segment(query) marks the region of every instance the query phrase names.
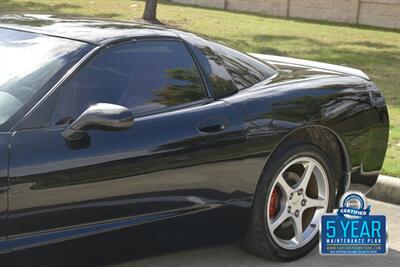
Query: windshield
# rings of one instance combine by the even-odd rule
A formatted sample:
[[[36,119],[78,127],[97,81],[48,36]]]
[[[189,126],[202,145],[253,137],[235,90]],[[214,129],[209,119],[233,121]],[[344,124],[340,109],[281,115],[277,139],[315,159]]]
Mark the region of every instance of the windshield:
[[[27,32],[13,30],[0,28],[0,125],[4,124],[14,115],[35,99],[39,95],[49,90],[65,73],[68,69],[89,51],[89,45],[85,43],[71,40]]]

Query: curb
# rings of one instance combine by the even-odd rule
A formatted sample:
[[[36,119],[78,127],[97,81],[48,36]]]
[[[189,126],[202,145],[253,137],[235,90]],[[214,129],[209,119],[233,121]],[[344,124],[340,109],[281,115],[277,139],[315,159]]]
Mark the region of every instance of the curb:
[[[373,199],[394,204],[400,205],[400,178],[390,177],[391,176],[380,175],[376,183],[373,187],[371,191],[367,194],[368,197]]]

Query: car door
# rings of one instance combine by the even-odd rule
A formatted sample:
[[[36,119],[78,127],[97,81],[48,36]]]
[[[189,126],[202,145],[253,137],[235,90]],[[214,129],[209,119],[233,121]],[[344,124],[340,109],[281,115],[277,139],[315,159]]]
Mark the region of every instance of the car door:
[[[242,123],[235,109],[222,100],[211,100],[194,60],[183,42],[179,40],[139,40],[113,46],[100,53],[60,87],[38,107],[13,136],[10,151],[9,174],[10,178],[8,235],[11,247],[15,249],[46,244],[130,227],[150,222],[161,222],[176,217],[222,207],[236,190],[240,177],[241,151],[244,139]],[[66,127],[90,106],[97,103],[109,103],[124,106],[131,109],[135,118],[133,127],[124,131],[87,130],[88,139],[74,144],[65,140],[62,134]],[[39,127],[37,121],[43,121],[44,125]]]

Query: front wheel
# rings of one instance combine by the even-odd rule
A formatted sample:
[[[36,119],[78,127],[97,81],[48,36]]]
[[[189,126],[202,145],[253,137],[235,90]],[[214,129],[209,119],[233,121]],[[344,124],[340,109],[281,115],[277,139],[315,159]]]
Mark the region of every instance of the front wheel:
[[[246,248],[251,252],[259,256],[270,259],[287,261],[299,258],[310,252],[318,244],[320,218],[324,213],[332,211],[335,200],[334,166],[331,162],[318,147],[311,144],[299,143],[281,147],[270,159],[260,179],[255,195],[252,214],[244,242]]]

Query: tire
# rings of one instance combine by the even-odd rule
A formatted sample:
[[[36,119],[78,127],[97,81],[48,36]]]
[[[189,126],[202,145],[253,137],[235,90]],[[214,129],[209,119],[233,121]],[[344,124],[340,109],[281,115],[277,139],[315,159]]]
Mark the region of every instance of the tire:
[[[243,243],[245,249],[251,253],[264,258],[277,261],[291,261],[302,257],[309,253],[318,243],[320,218],[323,213],[332,211],[335,203],[335,171],[332,163],[319,147],[308,143],[298,142],[284,145],[272,155],[262,173],[255,193],[251,216]],[[305,173],[308,169],[312,170],[308,184]],[[319,197],[320,193],[324,197]]]

